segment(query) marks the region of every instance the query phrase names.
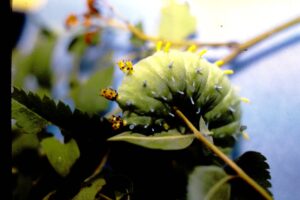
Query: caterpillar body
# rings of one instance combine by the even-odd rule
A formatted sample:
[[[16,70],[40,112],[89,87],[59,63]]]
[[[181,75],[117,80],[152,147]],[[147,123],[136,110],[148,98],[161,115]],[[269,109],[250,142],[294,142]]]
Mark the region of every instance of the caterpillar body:
[[[197,128],[201,116],[204,120],[215,138],[219,138],[239,133],[241,125],[241,116],[240,99],[235,92],[226,74],[215,64],[209,62],[205,59],[195,53],[189,51],[185,52],[174,50],[169,51],[159,51],[135,64],[132,73],[125,76],[118,90],[118,95],[116,100],[123,112],[123,118],[130,129],[143,129],[149,131],[155,132],[166,129],[175,128],[183,132],[187,132],[184,125],[176,117],[173,108],[175,106],[185,114]]]

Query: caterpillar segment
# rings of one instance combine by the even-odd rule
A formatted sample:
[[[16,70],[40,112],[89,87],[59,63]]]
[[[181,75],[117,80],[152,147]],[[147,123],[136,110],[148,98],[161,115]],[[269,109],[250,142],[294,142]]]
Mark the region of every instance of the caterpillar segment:
[[[184,131],[188,131],[184,124],[179,122],[175,115],[173,108],[175,106],[186,114],[195,127],[199,127],[200,118],[203,117],[213,137],[219,138],[241,134],[241,101],[246,101],[245,99],[238,97],[227,76],[234,72],[231,70],[221,70],[219,66],[221,62],[217,63],[211,63],[202,57],[206,50],[195,53],[195,47],[191,47],[185,52],[170,49],[170,45],[168,42],[163,48],[163,43],[159,42],[156,48],[157,52],[133,65],[134,73],[130,76],[125,76],[118,90],[118,94],[116,100],[123,112],[123,118],[131,130],[139,130],[144,129],[151,132],[173,129]]]

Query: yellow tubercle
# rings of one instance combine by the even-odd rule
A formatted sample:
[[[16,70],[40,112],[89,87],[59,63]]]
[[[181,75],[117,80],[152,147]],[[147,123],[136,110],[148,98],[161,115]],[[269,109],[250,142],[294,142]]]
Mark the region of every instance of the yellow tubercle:
[[[165,53],[169,52],[171,45],[171,43],[169,42],[167,42],[164,48],[164,52],[167,52]]]
[[[158,41],[160,42],[157,42],[156,47],[156,51],[158,51],[156,52],[161,51],[162,46],[163,42],[162,41]]]
[[[120,60],[122,61],[118,61],[117,63],[120,69],[121,70],[125,73],[130,74],[133,72],[133,66],[132,62],[128,60],[126,61]]]
[[[206,53],[207,53],[207,49],[204,49],[202,50],[197,54],[201,57]]]
[[[113,129],[113,130],[117,130],[123,127],[128,122],[126,122],[119,116],[112,115],[112,116],[109,120]]]
[[[245,103],[250,103],[250,100],[249,99],[245,97],[241,97],[240,100]]]
[[[109,100],[114,101],[118,98],[118,94],[117,91],[111,88],[104,88],[106,89],[102,89],[100,92],[100,95],[104,97]]]
[[[163,123],[163,126],[165,130],[169,130],[170,127],[169,126],[167,123]]]
[[[243,131],[242,134],[243,138],[246,140],[250,140],[250,138],[247,132]]]
[[[224,70],[224,72],[223,70],[224,74],[229,75],[234,74],[234,71],[232,70]]]
[[[133,71],[133,65],[131,61],[127,61],[125,62],[126,66],[126,70],[130,75]]]
[[[119,66],[120,70],[124,71],[126,66],[125,62],[121,60],[117,62],[118,66]]]
[[[224,62],[223,60],[219,60],[214,63],[214,64],[220,67],[221,66],[225,63]]]
[[[194,44],[190,46],[187,51],[190,52],[195,52],[197,50],[197,46]]]

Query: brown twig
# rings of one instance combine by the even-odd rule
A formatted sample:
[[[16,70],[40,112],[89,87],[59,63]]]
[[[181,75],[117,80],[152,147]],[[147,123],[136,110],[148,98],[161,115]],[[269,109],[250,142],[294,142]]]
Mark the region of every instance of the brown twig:
[[[105,1],[106,6],[109,8],[113,15],[121,21],[121,23],[116,20],[112,19],[109,20],[107,24],[119,28],[124,29],[124,25],[126,27],[128,31],[129,31],[138,38],[145,41],[149,41],[153,43],[157,43],[158,41],[162,41],[169,42],[174,46],[180,47],[183,46],[188,46],[195,45],[199,48],[200,47],[223,47],[234,48],[234,47],[239,44],[233,41],[227,42],[202,42],[190,40],[175,41],[163,39],[163,38],[151,36],[144,33],[144,32],[137,28],[133,25],[114,7],[107,1]]]
[[[272,200],[272,198],[268,192],[257,183],[249,176],[235,163],[227,156],[215,146],[215,145],[205,138],[205,136],[198,131],[194,126],[185,116],[182,112],[175,107],[174,108],[175,112],[179,118],[181,118],[194,134],[196,138],[202,142],[205,145],[214,153],[226,163],[236,172],[238,176],[250,185],[266,199],[268,200]]]
[[[190,40],[175,41],[169,40],[165,40],[161,38],[157,37],[150,36],[145,34],[145,33],[138,29],[134,26],[128,23],[127,26],[129,31],[133,32],[131,33],[133,34],[140,39],[147,41],[152,41],[150,42],[156,43],[159,41],[165,41],[169,42],[174,46],[188,46],[195,45],[199,48],[200,47],[204,47],[208,46],[213,47],[220,47],[224,46],[232,48],[239,44],[235,43],[237,42],[202,42]]]
[[[290,27],[299,23],[300,23],[300,16],[293,19],[274,28],[255,37],[248,40],[243,43],[238,44],[229,55],[228,55],[222,59],[223,63],[222,65],[224,65],[232,61],[233,60],[241,53],[245,50],[250,48],[251,47],[264,40],[277,33]]]

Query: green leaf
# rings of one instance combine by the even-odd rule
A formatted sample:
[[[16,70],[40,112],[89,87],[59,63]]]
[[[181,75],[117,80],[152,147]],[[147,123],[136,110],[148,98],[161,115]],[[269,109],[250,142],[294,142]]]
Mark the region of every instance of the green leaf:
[[[29,109],[24,105],[13,99],[12,100],[12,118],[16,120],[16,128],[22,132],[25,133],[29,133],[36,134],[43,130],[44,129],[46,125],[50,124],[49,122],[40,116],[36,113]]]
[[[194,169],[194,171],[189,175],[187,193],[188,191],[187,198],[189,200],[229,200],[230,196],[230,185],[228,182],[231,178],[231,177],[227,175],[223,169],[216,166],[199,166]]]
[[[33,51],[31,55],[32,59],[31,68],[31,73],[34,74],[37,78],[40,85],[47,88],[50,88],[52,83],[52,71],[51,69],[52,57],[57,39],[56,35],[52,34],[46,30],[42,30],[38,37],[37,42]]]
[[[109,101],[99,95],[101,89],[107,87],[112,84],[113,72],[114,68],[113,67],[109,67],[98,71],[94,74],[85,82],[81,85],[74,87],[71,91],[71,96],[75,102],[76,107],[84,111],[89,113],[93,113],[105,110],[108,106]]]
[[[83,55],[86,50],[89,46],[84,40],[84,35],[82,34],[81,34],[74,36],[74,37],[71,41],[68,47],[68,51],[73,54],[77,57],[77,59]]]
[[[269,189],[271,187],[270,178],[271,178],[269,170],[269,166],[265,158],[261,153],[252,151],[248,151],[239,157],[235,162],[252,178],[272,195]],[[254,199],[256,200],[265,199],[261,195],[244,181],[240,179],[235,179],[231,181],[232,190],[231,195],[231,199],[248,200]],[[228,165],[223,169],[229,174],[235,175],[236,174]]]
[[[192,134],[188,134],[184,135],[174,130],[171,130],[167,132],[158,133],[154,135],[146,136],[138,133],[126,132],[120,134],[112,137],[107,140],[110,141],[123,141],[127,142],[147,148],[153,149],[168,150],[178,150],[183,149],[187,147],[192,143],[194,139],[194,135]]]
[[[106,183],[105,179],[104,179],[101,178],[94,181],[91,186],[83,187],[79,192],[73,199],[74,200],[94,200],[97,198],[95,197],[98,192],[101,191],[102,188]]]
[[[86,113],[84,113],[77,109],[74,110],[74,112],[71,111],[69,106],[64,104],[60,101],[57,103],[53,101],[53,100],[46,96],[42,98],[35,94],[31,92],[28,93],[15,87],[12,94],[12,100],[13,100],[26,107],[31,111],[37,115],[41,117],[47,121],[51,124],[55,125],[62,129],[71,133],[74,132],[87,137],[87,134],[93,134],[89,132],[100,130],[102,129],[106,129],[111,126],[108,121],[104,119],[101,123],[99,115],[92,115],[90,116]],[[23,117],[24,121],[29,118]],[[76,134],[71,136],[77,136]]]
[[[30,74],[31,65],[32,59],[32,57],[28,55],[24,55],[22,52],[17,49],[15,49],[12,53],[12,80],[14,85],[18,87],[23,87],[26,76]]]
[[[68,143],[64,144],[59,141],[54,137],[50,137],[52,138],[47,138],[42,140],[41,143],[42,148],[46,155],[49,161],[54,168],[57,173],[64,177],[68,174],[71,168],[76,161],[79,157],[80,156],[80,152],[77,144],[75,140],[71,139]]]
[[[39,141],[37,135],[31,134],[22,134],[13,140],[12,145],[12,157],[14,157],[18,155],[20,153],[25,149],[38,149],[39,145]]]
[[[167,40],[182,40],[184,39],[196,31],[196,18],[190,14],[189,7],[187,3],[183,4],[179,4],[176,0],[170,0],[169,5],[165,6],[161,11],[161,17],[159,29],[159,36],[164,39]]]
[[[32,51],[28,55],[24,54],[19,50],[15,49],[12,55],[12,62],[14,67],[13,76],[13,84],[18,87],[23,87],[25,78],[30,74],[35,76],[38,80],[39,85],[45,88],[50,88],[52,79],[51,64],[52,57],[53,53],[53,50],[57,40],[57,36],[51,33],[46,30],[42,29],[37,36],[37,40],[34,46]]]

